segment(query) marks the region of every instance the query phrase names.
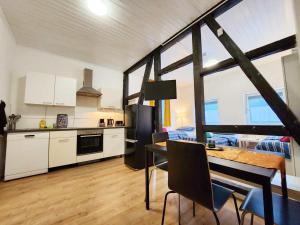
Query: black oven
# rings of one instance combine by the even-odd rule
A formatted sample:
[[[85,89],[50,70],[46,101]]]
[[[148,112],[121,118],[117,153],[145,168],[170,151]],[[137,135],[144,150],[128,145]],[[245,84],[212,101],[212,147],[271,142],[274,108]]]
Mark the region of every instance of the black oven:
[[[96,153],[103,152],[103,129],[96,129],[94,130],[78,130],[77,139],[77,155],[81,155],[90,154]]]

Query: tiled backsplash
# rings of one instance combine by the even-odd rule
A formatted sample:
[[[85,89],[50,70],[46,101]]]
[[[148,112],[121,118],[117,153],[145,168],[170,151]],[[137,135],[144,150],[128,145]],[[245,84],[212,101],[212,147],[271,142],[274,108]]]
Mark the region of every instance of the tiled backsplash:
[[[115,120],[124,120],[124,115],[123,110],[118,109],[98,109],[98,103],[97,98],[85,97],[77,97],[77,102],[76,107],[65,107],[47,106],[26,105],[24,104],[22,108],[27,110],[21,110],[17,113],[22,115],[21,119],[17,123],[17,129],[38,128],[40,120],[45,119],[48,125],[52,125],[56,122],[56,118],[57,114],[68,114],[68,127],[96,127],[100,118],[107,119],[111,118]]]

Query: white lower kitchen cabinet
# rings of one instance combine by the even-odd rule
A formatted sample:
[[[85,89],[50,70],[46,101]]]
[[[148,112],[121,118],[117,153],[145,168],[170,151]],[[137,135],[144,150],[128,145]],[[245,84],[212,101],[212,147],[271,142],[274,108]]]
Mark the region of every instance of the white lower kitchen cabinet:
[[[77,161],[76,146],[77,148],[77,131],[52,131],[54,132],[50,132],[49,155],[49,168],[57,167],[76,163]]]
[[[49,132],[37,132],[35,133],[20,133],[8,134],[7,137],[6,160],[5,161],[5,180],[9,180],[29,176],[48,172],[48,154],[49,136]]]
[[[103,149],[103,153],[105,158],[114,156],[123,155],[125,150],[125,132],[124,128],[114,128],[112,129],[105,129],[104,132]]]

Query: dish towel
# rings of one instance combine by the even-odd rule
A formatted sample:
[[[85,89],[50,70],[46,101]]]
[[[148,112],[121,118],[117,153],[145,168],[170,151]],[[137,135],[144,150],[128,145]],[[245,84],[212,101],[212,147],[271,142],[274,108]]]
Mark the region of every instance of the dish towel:
[[[6,105],[4,101],[1,101],[0,104],[0,135],[3,135],[4,133],[4,127],[6,127],[7,121],[5,111],[5,107]]]

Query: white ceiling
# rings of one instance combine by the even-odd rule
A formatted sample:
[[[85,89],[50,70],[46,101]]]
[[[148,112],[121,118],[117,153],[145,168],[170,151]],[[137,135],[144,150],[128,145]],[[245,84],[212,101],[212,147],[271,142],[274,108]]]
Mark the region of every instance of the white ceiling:
[[[117,69],[125,70],[168,38],[200,15],[219,2],[220,0],[109,0],[103,0],[108,7],[108,16],[100,17],[91,14],[87,7],[86,0],[0,0],[0,4],[7,18],[18,44],[43,50],[57,54],[82,60],[93,63],[99,64]]]

